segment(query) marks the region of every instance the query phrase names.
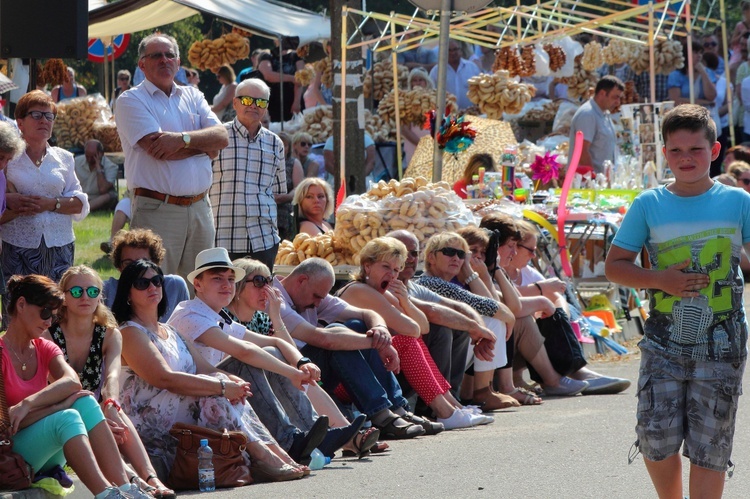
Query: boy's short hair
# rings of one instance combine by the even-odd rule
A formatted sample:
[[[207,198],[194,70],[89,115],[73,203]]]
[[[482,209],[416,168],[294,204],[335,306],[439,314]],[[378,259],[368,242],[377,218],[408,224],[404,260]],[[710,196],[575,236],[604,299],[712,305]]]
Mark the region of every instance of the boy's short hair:
[[[625,87],[622,81],[618,77],[611,75],[605,75],[597,82],[594,93],[596,94],[602,90],[608,93],[614,88],[618,88],[619,90],[624,91]]]
[[[716,125],[712,119],[708,110],[704,107],[694,104],[681,104],[666,113],[662,125],[662,136],[665,143],[668,139],[669,135],[680,130],[686,130],[692,132],[696,132],[703,131],[706,139],[712,145],[716,142],[717,134]]]
[[[742,175],[750,171],[750,165],[745,161],[739,160],[735,160],[728,165],[726,169],[727,173],[731,175],[734,179],[739,180]]]

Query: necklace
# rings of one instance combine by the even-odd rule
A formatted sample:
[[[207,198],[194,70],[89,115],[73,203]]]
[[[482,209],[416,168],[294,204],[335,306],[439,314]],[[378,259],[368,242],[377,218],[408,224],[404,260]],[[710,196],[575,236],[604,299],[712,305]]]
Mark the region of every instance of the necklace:
[[[46,156],[46,154],[45,153],[39,160],[35,161],[34,162],[36,166],[40,166],[41,165],[43,161]]]
[[[10,350],[18,361],[18,362],[22,364],[22,368],[21,366],[22,371],[26,371],[27,369],[27,362],[31,359],[30,355],[25,361],[21,359],[11,346],[6,342],[8,341],[4,341],[5,346]],[[33,354],[33,349],[32,352]]]

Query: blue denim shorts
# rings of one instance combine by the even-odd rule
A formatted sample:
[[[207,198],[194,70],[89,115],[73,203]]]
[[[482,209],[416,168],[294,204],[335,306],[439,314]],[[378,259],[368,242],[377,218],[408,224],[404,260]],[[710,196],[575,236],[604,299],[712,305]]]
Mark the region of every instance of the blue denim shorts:
[[[738,400],[742,392],[741,385],[745,362],[733,363],[697,360],[671,355],[657,349],[644,340],[639,344],[642,354],[637,393],[638,400],[636,432],[638,437],[637,446],[644,457],[652,461],[660,461],[677,453],[684,441],[683,454],[692,464],[715,471],[724,472],[728,469],[732,450]]]

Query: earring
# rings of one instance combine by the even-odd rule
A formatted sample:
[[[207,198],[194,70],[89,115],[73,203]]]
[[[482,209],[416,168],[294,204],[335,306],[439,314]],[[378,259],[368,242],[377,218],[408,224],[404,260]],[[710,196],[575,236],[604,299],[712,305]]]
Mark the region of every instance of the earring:
[[[368,276],[370,275],[366,275],[365,278],[365,280],[369,280],[370,277]]]
[[[128,298],[126,301],[127,305],[131,306],[129,305],[131,305],[131,300]]]

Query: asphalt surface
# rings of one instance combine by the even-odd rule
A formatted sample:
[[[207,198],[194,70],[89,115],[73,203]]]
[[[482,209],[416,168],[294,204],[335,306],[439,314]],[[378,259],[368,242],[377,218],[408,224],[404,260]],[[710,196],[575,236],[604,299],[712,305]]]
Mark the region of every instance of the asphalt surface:
[[[341,498],[345,497],[412,498],[588,498],[656,498],[641,457],[628,466],[628,452],[635,439],[635,387],[639,358],[637,353],[617,361],[593,362],[589,365],[600,373],[632,379],[634,384],[622,394],[548,399],[540,406],[529,406],[495,413],[496,422],[485,427],[445,432],[438,435],[391,443],[391,452],[359,460],[338,458],[325,468],[304,479],[286,483],[256,484],[239,489],[216,491],[212,496],[225,498],[266,497]],[[736,466],[734,477],[727,481],[724,498],[749,498],[750,491],[750,397],[741,397],[733,457]],[[181,493],[180,497],[207,496],[195,493]]]

